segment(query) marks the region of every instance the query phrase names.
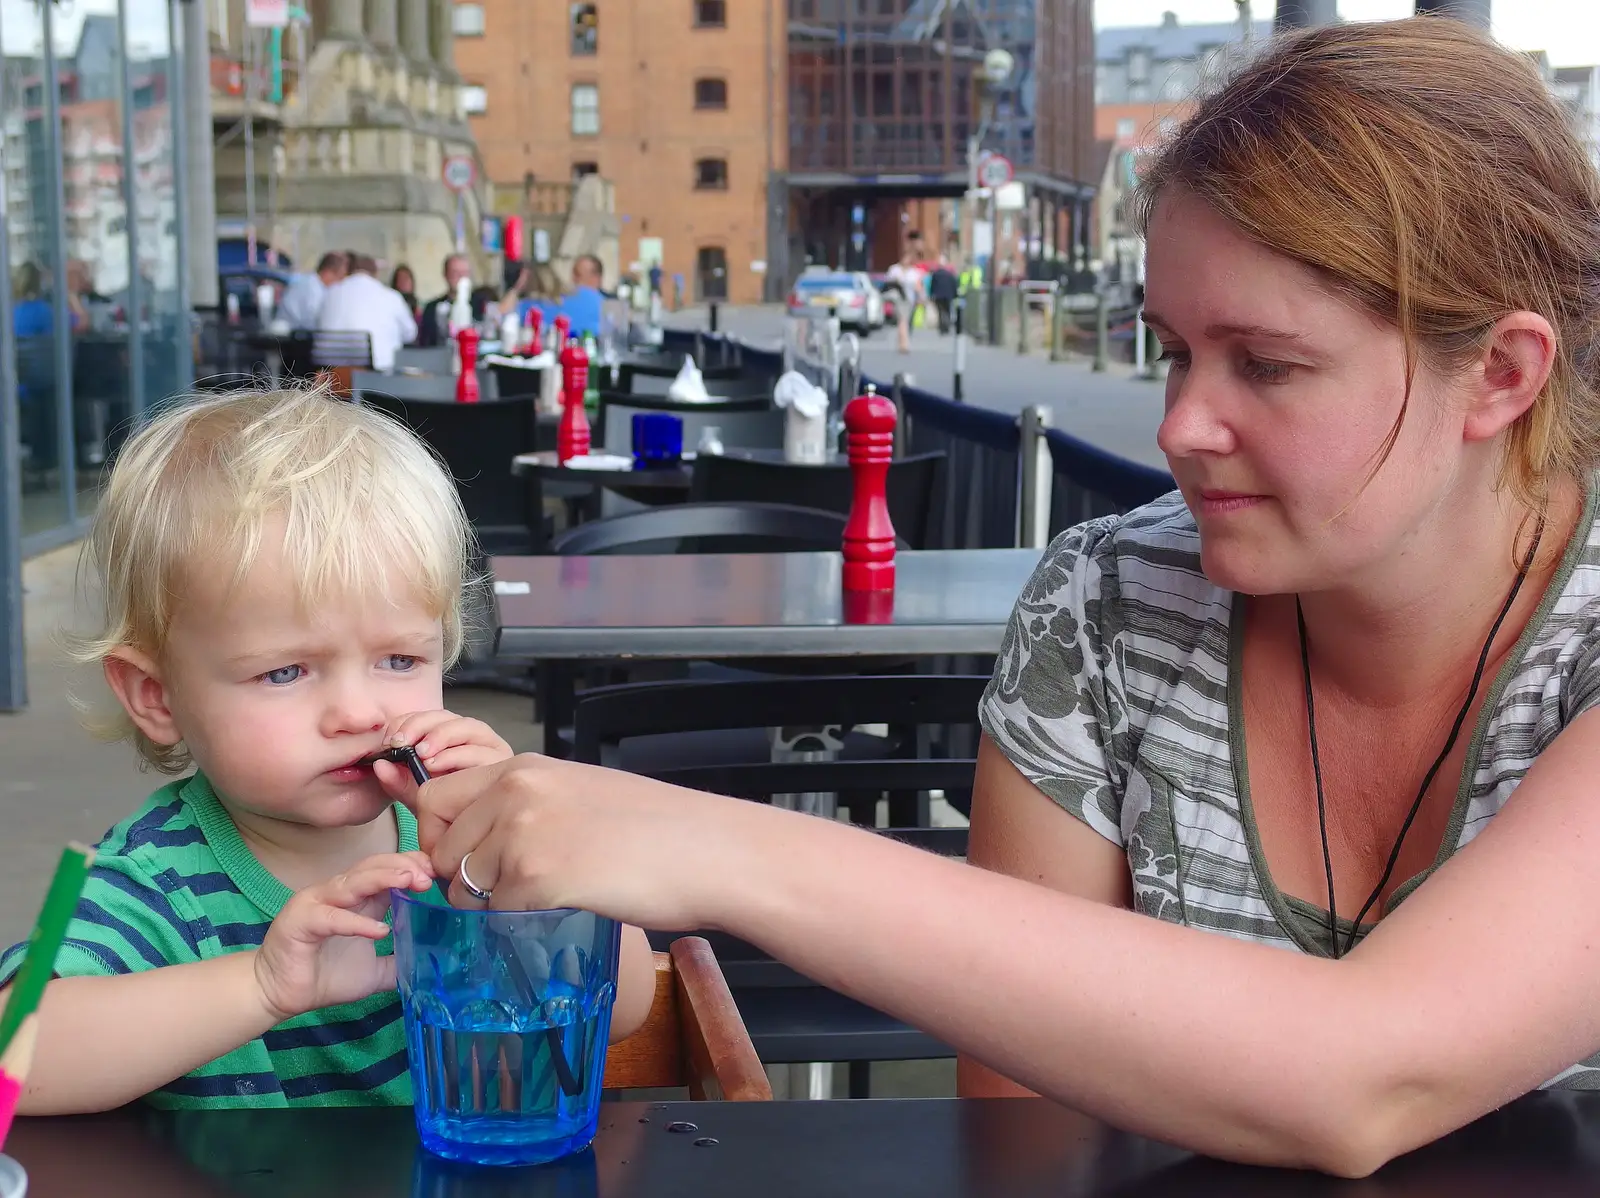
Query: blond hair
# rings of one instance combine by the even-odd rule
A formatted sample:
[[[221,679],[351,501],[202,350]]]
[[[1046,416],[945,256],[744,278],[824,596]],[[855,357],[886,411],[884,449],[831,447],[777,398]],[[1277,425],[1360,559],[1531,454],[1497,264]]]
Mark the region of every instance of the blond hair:
[[[399,422],[378,411],[334,398],[324,389],[283,389],[174,401],[131,437],[116,457],[80,559],[81,578],[95,585],[103,608],[99,631],[72,640],[68,648],[79,661],[100,662],[120,647],[134,648],[159,661],[187,578],[199,571],[221,573],[230,592],[249,574],[269,524],[282,524],[283,556],[300,602],[310,607],[335,595],[380,593],[396,577],[407,579],[413,595],[442,620],[446,668],[458,657],[463,639],[462,599],[474,542],[454,482],[431,450]],[[139,732],[119,705],[114,713],[89,721],[102,736],[133,741],[144,761],[162,772],[179,773],[191,762],[186,747],[157,744]]]
[[[1407,398],[1418,359],[1448,370],[1482,356],[1495,322],[1520,309],[1538,313],[1554,327],[1558,347],[1551,375],[1532,407],[1509,429],[1498,482],[1529,507],[1542,508],[1551,477],[1582,478],[1600,462],[1600,183],[1583,147],[1531,62],[1457,20],[1427,16],[1395,21],[1321,27],[1272,44],[1200,105],[1144,170],[1138,197],[1139,219],[1147,226],[1158,197],[1175,186],[1197,196],[1263,246],[1312,268],[1353,303],[1398,327],[1407,349]],[[1377,459],[1380,466],[1405,419],[1404,405]]]

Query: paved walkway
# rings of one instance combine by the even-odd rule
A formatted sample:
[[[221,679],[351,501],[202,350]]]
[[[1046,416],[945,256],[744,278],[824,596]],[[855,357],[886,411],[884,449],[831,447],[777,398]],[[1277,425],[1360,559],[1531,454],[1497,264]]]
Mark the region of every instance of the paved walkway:
[[[1011,350],[975,345],[969,351],[965,380],[965,401],[1012,414],[1031,404],[1050,409],[1053,426],[1130,460],[1165,469],[1167,464],[1155,441],[1163,412],[1163,383],[1135,379],[1130,366],[1114,362],[1106,373],[1094,373],[1084,357],[1057,363],[1042,355],[1022,356]],[[918,386],[947,397],[952,393],[953,339],[926,328],[914,332],[910,354],[896,353],[893,329],[884,329],[863,342],[863,363],[866,374],[888,381],[897,372],[910,373]],[[721,308],[719,328],[755,342],[777,345],[781,340],[786,317],[782,306]],[[705,309],[689,309],[667,318],[674,327],[705,328]]]

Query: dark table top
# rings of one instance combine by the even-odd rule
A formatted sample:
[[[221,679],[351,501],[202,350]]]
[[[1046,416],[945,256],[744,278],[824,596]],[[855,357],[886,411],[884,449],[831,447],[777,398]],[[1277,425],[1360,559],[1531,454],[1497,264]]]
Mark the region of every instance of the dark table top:
[[[896,558],[896,587],[887,600],[859,610],[845,606],[840,552],[492,557],[489,562],[496,596],[501,655],[537,659],[634,657],[656,659],[976,654],[996,654],[1016,600],[1042,553],[1033,549],[901,551]]]
[[[29,1198],[507,1198],[1060,1198],[1335,1198],[1563,1198],[1600,1192],[1600,1095],[1555,1092],[1530,1096],[1355,1183],[1300,1172],[1227,1165],[1121,1133],[1043,1100],[899,1100],[748,1103],[606,1104],[593,1149],[555,1165],[529,1170],[470,1169],[447,1164],[421,1152],[408,1108],[277,1110],[163,1114],[130,1110],[103,1116],[18,1121],[6,1146],[30,1174]],[[666,1129],[673,1121],[692,1121],[698,1131],[678,1135]]]
[[[587,482],[592,485],[688,491],[692,480],[694,451],[687,452],[678,464],[643,470],[625,466],[614,470],[576,469],[562,466],[556,452],[541,451],[517,455],[512,460],[512,474],[578,484]],[[781,463],[785,462],[783,450],[727,448],[722,456],[751,461]],[[819,464],[835,466],[848,463],[843,455],[835,453]],[[802,468],[812,463],[795,463]]]

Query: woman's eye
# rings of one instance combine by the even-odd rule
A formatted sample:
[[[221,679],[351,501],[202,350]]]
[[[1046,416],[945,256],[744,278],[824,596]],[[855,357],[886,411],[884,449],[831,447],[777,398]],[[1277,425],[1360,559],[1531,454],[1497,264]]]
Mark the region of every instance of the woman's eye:
[[[1252,357],[1245,359],[1242,372],[1252,381],[1268,383],[1285,383],[1291,376],[1293,369],[1291,365],[1278,362],[1272,362]]]
[[[400,654],[394,654],[384,658],[384,668],[398,672],[405,672],[413,669],[419,664],[421,659],[415,656]]]
[[[1184,350],[1163,348],[1158,360],[1172,364],[1172,369],[1188,369],[1190,362],[1190,354]]]
[[[258,677],[263,681],[271,685],[280,686],[297,681],[304,675],[304,668],[299,665],[290,665],[266,672]]]

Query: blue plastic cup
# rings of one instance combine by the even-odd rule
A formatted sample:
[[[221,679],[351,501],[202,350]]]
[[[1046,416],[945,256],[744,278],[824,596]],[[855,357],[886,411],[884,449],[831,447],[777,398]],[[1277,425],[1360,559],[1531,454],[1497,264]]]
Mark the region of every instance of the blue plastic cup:
[[[397,891],[393,895],[394,953],[406,1027],[417,1127],[424,1148],[440,1156],[469,1163],[516,1166],[546,1163],[586,1148],[595,1136],[619,960],[620,926],[616,921],[579,910],[515,912],[458,909],[441,903],[437,892],[421,895]]]
[[[631,425],[633,454],[636,467],[641,468],[674,464],[681,460],[683,445],[683,422],[681,417],[668,413],[635,413]]]

